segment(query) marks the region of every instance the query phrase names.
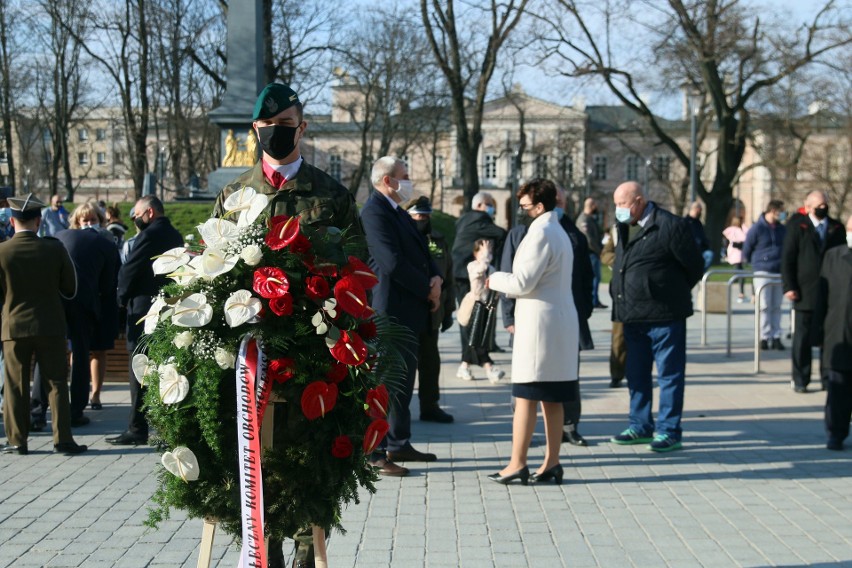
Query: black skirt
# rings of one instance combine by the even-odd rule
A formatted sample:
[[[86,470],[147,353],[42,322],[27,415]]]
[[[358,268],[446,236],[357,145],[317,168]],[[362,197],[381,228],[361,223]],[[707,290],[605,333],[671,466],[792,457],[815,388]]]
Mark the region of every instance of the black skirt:
[[[571,400],[572,392],[571,383],[574,381],[559,381],[551,382],[512,383],[512,395],[517,398],[536,401],[563,403]]]

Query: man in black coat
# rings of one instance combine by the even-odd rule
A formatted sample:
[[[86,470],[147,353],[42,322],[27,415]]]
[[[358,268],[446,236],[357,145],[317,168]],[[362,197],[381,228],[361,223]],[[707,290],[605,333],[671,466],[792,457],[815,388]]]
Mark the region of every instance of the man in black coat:
[[[372,306],[377,312],[387,314],[413,333],[411,344],[400,348],[406,367],[404,380],[399,384],[390,385],[392,394],[388,419],[390,427],[387,436],[380,445],[381,450],[386,450],[386,455],[375,454],[370,462],[382,475],[405,476],[409,471],[393,462],[400,461],[436,461],[436,455],[417,451],[411,446],[410,408],[418,361],[418,337],[431,326],[430,313],[438,309],[443,279],[437,266],[431,258],[426,240],[410,216],[399,204],[412,198],[412,188],[405,163],[398,159],[386,156],[377,160],[372,168],[371,181],[376,189],[362,209],[361,214],[370,256],[370,265],[378,279],[378,283],[372,290]]]
[[[822,366],[827,378],[827,394],[825,410],[825,422],[827,437],[827,449],[836,451],[843,449],[844,440],[848,437],[852,415],[852,300],[852,224],[852,215],[846,222],[846,246],[837,246],[826,252],[821,266],[820,291],[814,316],[815,324],[821,328],[822,344]]]
[[[118,275],[118,299],[119,305],[127,308],[127,348],[132,357],[145,326],[138,322],[148,311],[152,303],[152,299],[169,280],[163,275],[153,275],[152,258],[174,248],[182,246],[183,242],[182,236],[171,224],[165,213],[163,203],[156,196],[145,196],[137,201],[134,207],[134,223],[139,231],[133,248]],[[131,397],[131,407],[127,430],[115,437],[107,438],[107,442],[118,445],[133,445],[147,443],[148,433],[148,423],[142,411],[144,390],[136,379],[131,367],[129,371],[129,382]]]
[[[649,449],[658,453],[681,449],[681,421],[684,396],[686,356],[686,318],[693,314],[691,290],[703,274],[703,261],[685,221],[645,199],[641,185],[635,182],[626,182],[616,188],[613,198],[616,208],[618,238],[611,290],[613,297],[613,319],[623,323],[627,351],[626,372],[630,398],[630,423],[628,428],[610,440],[617,444],[637,444],[650,442]],[[659,391],[659,409],[656,425],[652,414],[653,398],[652,367],[657,364]]]
[[[819,344],[813,320],[813,314],[819,294],[819,282],[821,265],[825,253],[832,248],[845,244],[845,232],[842,223],[829,217],[826,196],[822,191],[812,191],[805,199],[805,214],[794,215],[788,223],[782,254],[781,272],[785,297],[794,303],[795,314],[794,331],[791,350],[792,358],[792,375],[791,388],[798,393],[805,393],[811,380],[812,346]],[[820,374],[823,390],[826,380],[821,370]]]

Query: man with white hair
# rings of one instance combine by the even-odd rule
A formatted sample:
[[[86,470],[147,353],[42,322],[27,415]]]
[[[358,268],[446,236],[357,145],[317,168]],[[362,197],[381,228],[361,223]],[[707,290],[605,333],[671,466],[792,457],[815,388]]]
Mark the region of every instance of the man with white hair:
[[[410,470],[394,463],[398,461],[433,461],[437,460],[435,454],[419,452],[410,444],[411,430],[410,406],[417,368],[418,336],[430,326],[430,312],[438,309],[443,279],[429,252],[428,244],[409,214],[399,205],[412,199],[413,189],[405,163],[398,159],[387,156],[377,159],[372,168],[371,181],[376,190],[367,201],[361,212],[370,257],[369,264],[378,278],[378,284],[373,288],[372,307],[378,312],[395,318],[397,322],[410,330],[413,336],[413,345],[404,345],[400,351],[406,366],[404,381],[390,385],[392,393],[388,421],[390,426],[387,436],[371,459],[371,464],[383,475],[402,477],[408,474]]]

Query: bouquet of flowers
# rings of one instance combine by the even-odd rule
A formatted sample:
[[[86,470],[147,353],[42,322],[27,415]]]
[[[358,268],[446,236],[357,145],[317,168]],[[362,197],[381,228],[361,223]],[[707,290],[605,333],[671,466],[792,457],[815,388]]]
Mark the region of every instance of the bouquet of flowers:
[[[398,326],[372,313],[366,293],[378,281],[368,266],[357,257],[363,243],[353,243],[336,227],[315,228],[301,224],[299,218],[266,214],[267,197],[245,187],[227,198],[225,218],[208,220],[198,228],[203,244],[192,250],[177,247],[154,260],[154,271],[175,281],[163,288],[144,319],[143,354],[136,354],[131,361],[136,378],[148,387],[145,396],[147,417],[157,432],[163,466],[147,524],[155,527],[173,507],[185,510],[190,516],[215,519],[227,532],[239,536],[245,528],[246,491],[254,491],[251,472],[243,479],[243,463],[262,462],[262,491],[258,491],[265,535],[281,541],[310,525],[339,529],[342,504],[358,500],[359,485],[374,493],[375,473],[366,460],[387,432],[388,392],[384,384],[401,376],[394,342],[405,337]],[[274,416],[274,446],[256,450],[263,458],[255,461],[247,444],[259,438],[259,426],[268,400],[278,401]]]

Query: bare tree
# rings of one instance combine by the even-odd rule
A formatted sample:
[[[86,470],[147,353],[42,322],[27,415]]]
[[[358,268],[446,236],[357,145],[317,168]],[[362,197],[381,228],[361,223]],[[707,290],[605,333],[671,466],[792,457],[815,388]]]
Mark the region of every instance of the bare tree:
[[[477,156],[482,140],[482,125],[483,111],[490,81],[497,65],[500,50],[523,16],[528,0],[489,1],[486,7],[464,3],[466,10],[460,14],[456,13],[454,0],[420,0],[421,14],[427,37],[438,65],[446,80],[450,92],[453,122],[456,130],[456,142],[464,188],[465,209],[470,209],[472,197],[479,191],[479,178],[477,164]],[[484,36],[477,33],[487,21],[488,25]]]
[[[555,14],[539,14],[543,23],[553,23],[543,39],[548,54],[558,60],[564,74],[571,77],[597,76],[620,101],[643,117],[655,135],[688,171],[690,164],[689,155],[652,111],[646,92],[655,80],[660,88],[671,89],[674,81],[700,93],[705,103],[698,112],[698,123],[712,122],[712,134],[716,139],[714,178],[709,189],[699,180],[695,188],[698,196],[706,203],[708,235],[712,251],[718,251],[725,222],[732,203],[732,190],[747,144],[753,106],[757,94],[839,47],[850,43],[848,16],[831,1],[821,6],[810,24],[794,30],[780,21],[767,26],[756,10],[735,0],[713,0],[695,1],[669,0],[664,4],[648,1],[625,4],[608,1],[592,5],[570,0],[559,0]],[[619,57],[615,48],[624,30],[631,30],[629,49]],[[576,25],[566,27],[565,15]]]
[[[5,152],[8,165],[9,178],[13,186],[15,182],[15,159],[13,149],[14,136],[13,119],[15,112],[15,102],[16,98],[13,94],[13,66],[10,58],[16,51],[12,30],[9,24],[17,19],[17,8],[13,3],[0,2],[0,118],[3,124],[2,139],[2,145]]]

